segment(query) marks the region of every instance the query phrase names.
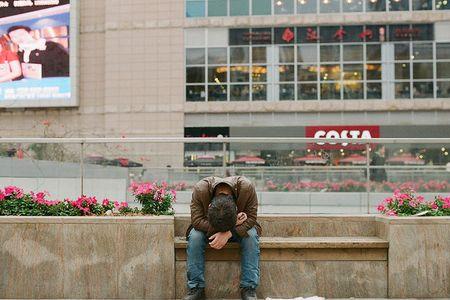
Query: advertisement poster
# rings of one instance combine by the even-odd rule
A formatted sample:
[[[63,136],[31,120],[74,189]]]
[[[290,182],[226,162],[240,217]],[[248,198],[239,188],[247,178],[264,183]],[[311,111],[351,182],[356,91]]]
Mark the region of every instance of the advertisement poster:
[[[70,0],[16,0],[0,1],[0,106],[5,107],[7,103],[13,106],[46,106],[53,106],[58,103],[64,106],[65,102],[70,103],[72,95],[72,88],[70,64],[70,33],[71,7]]]

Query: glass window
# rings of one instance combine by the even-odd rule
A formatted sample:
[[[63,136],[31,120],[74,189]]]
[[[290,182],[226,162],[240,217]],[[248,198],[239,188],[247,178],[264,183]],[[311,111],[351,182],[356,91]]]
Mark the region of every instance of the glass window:
[[[333,81],[340,80],[341,78],[341,70],[340,65],[321,65],[320,68],[320,77],[322,81]]]
[[[233,101],[249,101],[249,85],[231,85],[230,88],[230,100]]]
[[[426,40],[430,41],[434,40],[434,25],[430,24],[413,24],[412,27],[412,39],[416,41],[422,40]]]
[[[360,36],[361,35],[364,33],[364,27],[362,26],[343,26],[343,33],[342,31],[343,37],[343,41],[346,42],[361,42],[362,40]]]
[[[276,15],[285,14],[294,14],[294,0],[275,0],[274,3],[274,12]]]
[[[297,13],[300,14],[312,13],[316,13],[317,9],[317,0],[298,0],[297,3]]]
[[[367,76],[367,80],[381,80],[382,74],[382,65],[380,64],[367,64],[366,67]]]
[[[187,0],[186,3],[186,17],[204,17],[205,15],[205,0]]]
[[[299,65],[298,68],[298,81],[317,81],[317,65]]]
[[[362,12],[363,10],[363,0],[345,0],[347,1],[342,1],[343,5],[343,11],[346,12]]]
[[[437,82],[437,97],[440,98],[450,98],[450,81],[446,81],[442,82]]]
[[[386,9],[386,4],[385,0],[366,0],[366,10],[367,12],[378,11],[385,11]]]
[[[267,100],[267,85],[263,84],[256,84],[252,85],[252,100],[255,101],[262,101]]]
[[[249,82],[249,67],[247,66],[230,66],[230,81],[233,82]]]
[[[295,67],[292,65],[280,65],[279,68],[279,81],[281,82],[290,81],[294,81],[295,75]]]
[[[208,82],[222,83],[227,82],[227,67],[225,66],[221,66],[217,67],[209,67],[208,70]]]
[[[324,0],[320,1],[320,13],[339,13],[340,11],[340,0]]]
[[[252,14],[255,15],[271,15],[271,0],[251,0],[252,2]]]
[[[379,44],[366,44],[366,60],[369,61],[381,61],[381,45]]]
[[[369,42],[380,41],[385,41],[386,39],[387,31],[385,26],[373,25],[368,25],[366,26],[365,27],[364,36],[365,41]]]
[[[284,100],[295,100],[295,85],[293,84],[280,84],[279,87],[279,100],[283,101]]]
[[[390,25],[389,28],[389,40],[392,41],[410,41],[412,36],[417,33],[414,33],[411,29],[411,28],[409,24],[404,24],[400,25]]]
[[[325,43],[332,43],[339,42],[340,40],[338,37],[340,36],[336,34],[339,33],[340,29],[341,29],[340,26],[322,26],[318,29],[320,29],[320,42]]]
[[[414,82],[413,85],[413,98],[433,98],[433,82]]]
[[[414,10],[432,10],[432,0],[412,0],[413,11]]]
[[[318,28],[316,27],[298,27],[297,30],[297,42],[302,44],[309,43],[317,43],[319,40]]]
[[[275,40],[275,44],[294,44],[295,40],[295,28],[291,27],[284,27],[282,28],[275,28],[274,30]]]
[[[267,66],[252,66],[252,78],[253,82],[266,82],[267,80]]]
[[[366,91],[367,95],[367,99],[382,99],[382,84],[380,83],[367,83],[367,87]]]
[[[187,67],[186,70],[186,82],[189,83],[201,83],[205,82],[205,68],[203,67]]]
[[[208,16],[226,16],[227,14],[227,1],[221,0],[208,0]]]
[[[320,85],[321,91],[320,93],[321,99],[325,100],[340,99],[341,99],[340,92],[340,84],[338,83],[323,83]]]
[[[190,85],[186,86],[186,101],[192,102],[199,101],[205,101],[205,97],[206,95],[205,90],[205,86],[204,85],[198,86],[188,86]]]
[[[209,85],[208,88],[208,101],[227,101],[227,86],[225,85]]]
[[[317,90],[317,84],[315,83],[308,83],[306,84],[299,84],[298,87],[298,100],[317,100],[318,95]]]
[[[321,62],[325,62],[340,61],[340,45],[327,45],[325,46],[320,46],[320,60]]]
[[[413,49],[412,58],[415,60],[432,59],[433,57],[433,44],[429,43],[413,43]]]
[[[344,45],[343,48],[343,57],[344,61],[363,61],[363,46],[361,45]]]
[[[235,64],[249,63],[249,47],[230,47],[230,63]]]
[[[192,65],[205,64],[205,49],[203,48],[187,48],[186,51],[186,64],[188,65]]]
[[[450,62],[437,62],[437,78],[450,78]]]
[[[414,63],[413,66],[413,78],[416,79],[433,79],[433,63],[429,62],[431,63]]]
[[[227,48],[208,48],[208,64],[226,64],[227,62]]]
[[[249,0],[230,0],[230,15],[233,16],[240,16],[249,15]]]
[[[295,57],[294,48],[293,46],[288,46],[290,47],[279,47],[279,62],[282,63],[292,63],[295,61]]]
[[[252,37],[251,41],[252,45],[263,45],[272,44],[272,28],[253,28],[251,33]]]
[[[249,29],[229,29],[229,44],[230,46],[237,45],[249,45],[250,43],[250,33]]]
[[[343,76],[344,80],[363,80],[364,69],[362,64],[344,64],[343,69]]]
[[[364,93],[363,82],[351,81],[349,82],[344,82],[344,91],[343,89],[344,95],[344,99],[364,99]]]
[[[409,99],[411,98],[410,93],[410,83],[408,82],[398,82],[400,83],[395,83],[395,98],[398,99]]]
[[[409,0],[389,0],[389,10],[392,11],[408,11],[409,9]]]
[[[450,1],[446,0],[435,0],[436,2],[436,9],[439,10],[446,9],[450,9]]]
[[[395,44],[394,49],[394,53],[395,60],[409,60],[410,58],[410,47],[409,43],[405,44]]]
[[[437,59],[450,59],[450,43],[436,43],[436,55]]]
[[[317,46],[315,45],[300,45],[298,46],[297,61],[300,62],[317,62]]]
[[[410,77],[410,64],[408,63],[396,63],[395,66],[395,79],[409,79]]]
[[[266,47],[252,47],[252,62],[255,63],[265,63],[267,62]]]

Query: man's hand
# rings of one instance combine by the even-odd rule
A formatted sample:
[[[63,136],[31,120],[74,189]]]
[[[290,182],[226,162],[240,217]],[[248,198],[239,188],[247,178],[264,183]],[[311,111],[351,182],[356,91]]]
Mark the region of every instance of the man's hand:
[[[238,226],[242,224],[247,220],[247,216],[246,213],[242,212],[240,213],[238,213],[237,218],[236,226]]]
[[[225,232],[219,232],[213,235],[209,238],[210,242],[211,243],[209,243],[211,247],[217,250],[219,250],[223,248],[231,237],[232,237],[232,233],[229,231]]]

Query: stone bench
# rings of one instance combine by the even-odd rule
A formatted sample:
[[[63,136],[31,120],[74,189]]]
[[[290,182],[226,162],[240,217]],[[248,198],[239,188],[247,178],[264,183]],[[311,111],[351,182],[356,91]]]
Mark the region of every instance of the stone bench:
[[[342,216],[331,217],[313,216],[286,216],[282,217],[264,216],[258,219],[263,228],[263,235],[260,239],[261,256],[260,260],[261,274],[261,282],[258,292],[258,297],[292,297],[317,295],[336,298],[356,297],[361,298],[387,298],[387,284],[386,279],[389,242],[377,237],[377,228],[373,217],[345,217],[345,223]],[[206,262],[207,298],[238,299],[238,295],[240,265],[239,244],[230,242],[224,249],[216,250],[209,247],[206,251]],[[175,224],[176,294],[177,298],[182,298],[186,291],[186,252],[187,242],[184,236],[189,220],[187,216],[176,216]]]

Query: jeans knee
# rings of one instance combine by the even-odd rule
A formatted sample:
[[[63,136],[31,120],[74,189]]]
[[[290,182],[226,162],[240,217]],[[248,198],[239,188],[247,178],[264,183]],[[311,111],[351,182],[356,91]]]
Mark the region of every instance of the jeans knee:
[[[191,246],[201,246],[205,244],[206,235],[204,232],[196,230],[197,229],[192,229],[189,234],[188,241],[188,245]]]
[[[247,244],[249,244],[253,246],[259,246],[259,237],[257,232],[255,228],[251,228],[251,229],[247,231],[248,237],[243,238],[243,241]]]

